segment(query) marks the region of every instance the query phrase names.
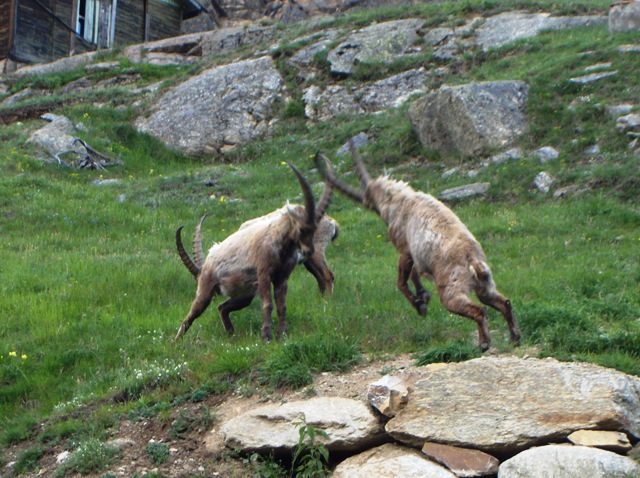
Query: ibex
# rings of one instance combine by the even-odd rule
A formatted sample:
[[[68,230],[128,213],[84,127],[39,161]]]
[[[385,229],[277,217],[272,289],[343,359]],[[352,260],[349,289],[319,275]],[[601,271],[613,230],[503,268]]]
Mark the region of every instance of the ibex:
[[[399,253],[397,286],[421,317],[426,316],[430,295],[423,286],[419,278],[423,277],[434,282],[442,305],[451,312],[474,320],[478,324],[479,344],[481,351],[487,351],[491,344],[486,309],[469,300],[472,290],[481,302],[501,312],[507,322],[510,332],[510,341],[517,345],[522,337],[510,302],[497,290],[484,253],[480,244],[457,216],[446,206],[431,195],[416,191],[407,184],[384,176],[372,179],[354,145],[350,141],[350,148],[360,180],[360,191],[338,180],[326,156],[316,154],[316,164],[326,179],[345,195],[377,213],[388,227],[389,238]],[[415,287],[415,294],[408,285],[409,278]]]
[[[229,313],[248,307],[257,293],[261,297],[263,308],[262,340],[268,341],[272,339],[271,318],[273,307],[271,287],[272,283],[278,318],[277,338],[281,338],[287,330],[286,315],[286,299],[288,288],[288,280],[299,260],[311,257],[314,253],[314,235],[330,202],[333,187],[327,184],[317,208],[310,185],[296,167],[290,164],[303,190],[304,206],[284,206],[282,214],[274,214],[270,221],[260,217],[241,228],[222,242],[213,245],[205,259],[199,258],[196,251],[196,262],[202,260],[201,266],[181,256],[185,264],[197,278],[197,292],[188,314],[182,323],[175,339],[180,339],[193,323],[207,308],[215,295],[223,295],[229,298],[218,306],[219,314],[226,331],[231,334],[235,331]],[[177,242],[182,227],[175,233]],[[200,232],[193,241],[201,241]]]
[[[316,279],[321,294],[332,294],[335,280],[335,276],[327,263],[325,252],[328,245],[338,237],[339,231],[339,224],[336,220],[325,214],[320,221],[313,238],[314,248],[314,253],[302,263],[305,267]],[[191,259],[182,242],[181,235],[182,225],[176,232],[176,244],[178,252],[184,264],[196,280],[204,262],[204,254],[202,244],[202,235],[201,231],[203,222],[207,215],[203,215],[195,230],[193,243],[194,259]],[[240,226],[239,230],[253,225],[259,221],[267,221],[271,222],[288,213],[289,209],[293,207],[298,208],[304,207],[297,205],[285,205],[284,207],[263,216],[247,221]],[[330,193],[331,189],[325,188],[325,195]]]

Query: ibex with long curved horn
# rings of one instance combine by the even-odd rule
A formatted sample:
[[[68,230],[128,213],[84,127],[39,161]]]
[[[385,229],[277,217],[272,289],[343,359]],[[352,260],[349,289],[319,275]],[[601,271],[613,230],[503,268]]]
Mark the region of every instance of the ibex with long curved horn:
[[[325,214],[319,222],[313,239],[314,247],[314,253],[302,263],[305,267],[314,277],[322,294],[332,294],[335,281],[335,275],[328,265],[325,252],[328,245],[338,237],[340,228],[339,223],[331,217]],[[182,242],[181,235],[182,225],[176,232],[176,244],[178,252],[184,264],[196,280],[205,259],[202,243],[202,224],[207,215],[204,215],[196,227],[193,242],[194,259],[191,259]],[[283,215],[288,214],[288,210],[293,207],[303,207],[298,205],[285,205],[284,207],[265,215],[248,221],[242,224],[239,229],[251,226],[260,221],[272,221]],[[324,197],[330,198],[332,189],[326,187],[317,207],[321,207]]]
[[[511,343],[519,343],[521,335],[511,304],[496,288],[484,253],[480,244],[457,216],[444,204],[432,196],[412,189],[408,184],[393,180],[385,176],[372,179],[354,145],[350,141],[350,148],[360,180],[360,190],[338,181],[328,159],[322,155],[316,155],[316,162],[325,179],[347,196],[377,213],[387,225],[390,239],[399,253],[397,286],[403,294],[421,316],[426,316],[430,295],[423,287],[420,278],[425,277],[435,283],[441,302],[450,312],[472,319],[477,323],[480,349],[485,352],[490,346],[490,337],[486,309],[472,302],[469,297],[473,290],[481,302],[501,312],[509,326]],[[414,285],[415,294],[408,285],[409,278]]]
[[[268,341],[272,339],[271,318],[273,307],[271,287],[272,283],[278,318],[277,338],[281,338],[287,330],[286,315],[286,299],[290,274],[300,260],[311,257],[314,253],[314,235],[330,202],[332,187],[327,185],[317,209],[310,185],[296,167],[288,164],[296,175],[303,191],[304,205],[285,206],[269,219],[260,218],[250,222],[222,242],[213,245],[205,259],[198,257],[202,249],[196,248],[196,261],[202,260],[201,266],[193,262],[183,248],[180,254],[184,263],[197,278],[198,285],[195,299],[176,336],[176,341],[189,329],[192,324],[206,309],[215,295],[223,295],[229,297],[217,307],[226,332],[232,334],[234,330],[229,314],[248,306],[257,293],[260,297],[263,305],[262,339]],[[197,232],[194,242],[201,242],[200,232]],[[175,233],[177,242],[182,227]]]

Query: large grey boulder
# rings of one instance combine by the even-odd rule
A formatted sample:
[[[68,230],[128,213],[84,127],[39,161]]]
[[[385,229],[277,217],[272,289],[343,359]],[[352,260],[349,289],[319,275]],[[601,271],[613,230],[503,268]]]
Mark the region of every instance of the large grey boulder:
[[[404,19],[375,24],[354,32],[345,41],[329,52],[328,59],[331,65],[331,72],[335,74],[348,75],[352,74],[357,63],[373,64],[380,63],[388,63],[409,52],[411,47],[420,41],[418,31],[424,20],[414,19]]]
[[[271,38],[274,33],[274,29],[270,27],[263,27],[255,25],[245,27],[240,26],[222,28],[211,31],[196,32],[145,43],[132,45],[125,48],[123,54],[133,62],[148,62],[161,63],[164,56],[176,63],[185,63],[185,58],[193,57],[195,59],[205,56],[226,54],[246,45],[256,45]]]
[[[77,137],[77,132],[76,128],[69,119],[64,116],[48,114],[43,118],[49,122],[41,128],[33,132],[27,140],[27,144],[33,144],[49,155],[60,160],[59,155],[70,152],[76,155],[87,155],[87,150],[82,144],[75,141]]]
[[[207,33],[203,38],[201,43],[202,51],[202,56],[220,55],[228,53],[244,46],[251,45],[256,46],[271,39],[275,33],[275,27],[265,27],[254,24],[246,27],[242,26],[224,28]]]
[[[502,46],[521,38],[533,37],[545,30],[556,30],[601,24],[607,22],[607,17],[601,16],[553,17],[548,13],[506,12],[488,18],[476,31],[476,42],[484,50]]]
[[[454,474],[443,467],[429,460],[416,450],[392,444],[385,444],[347,459],[338,465],[331,478],[414,478],[418,477],[439,478],[457,478]]]
[[[226,446],[233,449],[239,449],[246,453],[259,452],[290,453],[298,444],[300,437],[298,427],[303,422],[327,433],[329,438],[325,440],[316,435],[316,439],[320,439],[329,451],[361,451],[371,446],[379,445],[385,440],[383,426],[370,408],[360,401],[335,397],[319,397],[312,399],[265,406],[254,409],[232,419],[223,425],[221,431]]]
[[[562,445],[548,445],[527,450],[502,463],[499,468],[498,478],[541,478],[545,477],[562,478],[627,478],[640,476],[640,466],[629,458],[612,452],[589,447]]]
[[[409,117],[414,129],[425,148],[438,151],[446,155],[453,154],[467,156],[474,155],[484,150],[496,149],[511,145],[527,130],[525,108],[528,97],[528,85],[520,80],[476,83],[457,86],[443,86],[437,91],[414,101],[409,110]]]
[[[564,363],[551,359],[520,359],[513,357],[485,357],[447,366],[430,374],[415,384],[408,404],[387,423],[386,430],[394,439],[419,448],[428,441],[481,450],[491,454],[506,455],[540,444],[564,439],[574,431],[582,429],[602,429],[624,431],[634,437],[640,437],[640,379],[620,372],[590,364],[578,363]]]
[[[415,95],[424,94],[426,87],[427,74],[425,68],[420,68],[407,71],[378,81],[362,87],[347,87],[336,85],[329,86],[323,91],[317,86],[312,86],[305,90],[303,97],[306,116],[311,119],[323,121],[329,120],[341,114],[351,114],[376,113],[400,106]]]
[[[632,1],[630,2],[616,2],[610,9],[608,19],[610,32],[636,32],[640,31],[640,1]]]
[[[265,136],[268,130],[269,122],[273,119],[272,106],[284,91],[284,82],[269,56],[209,69],[170,90],[156,102],[149,117],[141,117],[135,123],[140,131],[149,133],[162,141],[168,146],[180,150],[189,155],[218,154],[234,147]]]

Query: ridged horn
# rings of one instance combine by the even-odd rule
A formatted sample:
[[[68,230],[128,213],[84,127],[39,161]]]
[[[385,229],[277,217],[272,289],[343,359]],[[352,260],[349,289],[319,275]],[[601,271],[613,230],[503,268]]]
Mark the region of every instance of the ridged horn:
[[[184,226],[180,226],[176,232],[176,244],[179,255],[183,263],[192,274],[196,279],[200,272],[200,268],[191,258],[185,249],[181,237],[181,232]]]
[[[306,220],[307,224],[315,226],[316,224],[316,213],[315,202],[311,188],[308,182],[297,168],[292,164],[287,161],[287,163],[297,176],[303,192],[305,209],[306,215]]]
[[[333,167],[329,159],[324,155],[316,152],[315,162],[318,169],[327,181],[344,194],[354,200],[361,203],[363,202],[364,197],[363,193],[338,180],[334,173]]]
[[[207,213],[201,217],[201,218],[195,230],[193,243],[194,261],[197,266],[201,268],[204,263],[205,257],[202,245],[202,235],[201,231],[203,222],[207,217]]]
[[[372,179],[365,166],[363,161],[360,156],[354,142],[350,138],[349,143],[349,148],[357,168],[358,175],[361,183],[361,187],[363,191],[367,188]]]
[[[316,206],[316,212],[315,216],[316,218],[316,222],[320,221],[326,212],[331,202],[333,194],[334,187],[329,181],[325,179],[324,181],[323,190],[322,194]]]

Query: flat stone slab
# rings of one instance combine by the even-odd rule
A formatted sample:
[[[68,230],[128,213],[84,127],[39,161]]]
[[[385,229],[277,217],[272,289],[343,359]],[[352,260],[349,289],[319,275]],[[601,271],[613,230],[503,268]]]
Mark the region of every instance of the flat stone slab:
[[[362,451],[368,447],[378,445],[384,441],[384,431],[381,423],[370,408],[360,401],[336,397],[319,397],[312,399],[264,406],[251,410],[246,413],[232,419],[223,425],[221,432],[227,447],[249,453],[254,452],[273,452],[279,454],[290,453],[299,443],[299,427],[303,422],[327,433],[329,438],[325,440],[317,434],[316,437],[331,451]]]
[[[481,450],[494,455],[508,455],[539,444],[565,440],[572,432],[583,429],[602,429],[623,431],[634,437],[640,437],[640,379],[617,371],[585,363],[566,363],[551,359],[521,359],[514,357],[483,357],[462,363],[452,364],[428,375],[415,383],[407,406],[385,425],[388,433],[398,441],[420,448],[428,441]]]

